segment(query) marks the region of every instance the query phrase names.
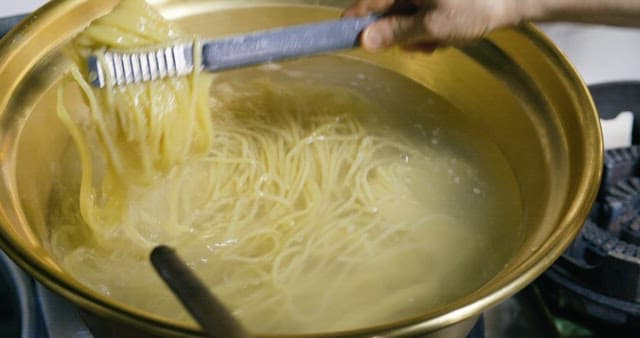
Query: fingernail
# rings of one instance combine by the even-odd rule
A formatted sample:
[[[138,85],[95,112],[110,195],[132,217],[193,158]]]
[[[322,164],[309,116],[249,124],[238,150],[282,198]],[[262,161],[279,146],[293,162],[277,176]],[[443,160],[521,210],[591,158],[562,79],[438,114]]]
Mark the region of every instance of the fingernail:
[[[382,35],[378,32],[374,30],[366,30],[364,33],[363,39],[363,43],[366,48],[373,50],[378,50],[382,48],[383,48],[383,39]]]

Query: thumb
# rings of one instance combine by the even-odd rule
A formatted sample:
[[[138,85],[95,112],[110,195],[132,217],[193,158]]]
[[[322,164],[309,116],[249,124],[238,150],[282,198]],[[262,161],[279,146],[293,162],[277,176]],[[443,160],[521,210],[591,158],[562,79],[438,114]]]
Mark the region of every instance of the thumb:
[[[425,29],[423,23],[424,13],[407,16],[393,16],[385,17],[368,26],[363,32],[361,40],[362,46],[366,49],[372,51],[376,51],[391,47],[396,44],[406,44],[419,41],[421,38],[425,38]]]

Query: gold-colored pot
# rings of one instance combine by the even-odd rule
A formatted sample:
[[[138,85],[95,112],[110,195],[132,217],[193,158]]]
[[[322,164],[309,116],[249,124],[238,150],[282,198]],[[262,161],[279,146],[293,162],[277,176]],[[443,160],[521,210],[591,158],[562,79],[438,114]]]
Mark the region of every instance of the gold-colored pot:
[[[533,26],[525,25],[518,28],[496,32],[480,43],[460,49],[451,48],[432,55],[409,53],[396,49],[380,54],[352,51],[343,55],[385,68],[412,80],[440,96],[462,111],[465,119],[478,129],[490,130],[489,134],[508,160],[515,174],[524,207],[522,242],[506,266],[483,286],[445,306],[428,310],[419,317],[384,326],[337,334],[333,336],[408,336],[449,337],[464,336],[478,314],[521,289],[544,271],[564,250],[578,232],[589,211],[598,189],[602,159],[602,140],[597,114],[585,86],[565,57]],[[53,177],[57,175],[61,155],[70,138],[55,115],[54,87],[68,68],[68,63],[59,52],[61,46],[96,18],[107,13],[117,4],[117,0],[68,0],[51,2],[32,15],[0,42],[0,167],[0,246],[23,268],[45,285],[95,315],[146,332],[162,336],[198,335],[198,329],[165,320],[110,299],[79,284],[56,263],[46,242],[48,198]],[[255,0],[233,1],[166,0],[153,2],[154,6],[169,19],[178,21],[186,30],[206,36],[213,36],[337,17],[350,0]]]

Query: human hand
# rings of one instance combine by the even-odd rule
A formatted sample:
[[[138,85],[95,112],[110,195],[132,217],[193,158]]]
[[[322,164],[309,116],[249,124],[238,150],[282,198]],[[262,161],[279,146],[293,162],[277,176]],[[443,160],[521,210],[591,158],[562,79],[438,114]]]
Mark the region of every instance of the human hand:
[[[446,44],[460,45],[483,37],[494,29],[518,24],[524,18],[523,13],[536,1],[520,0],[358,0],[344,12],[344,16],[362,16],[372,12],[385,13],[385,16],[365,29],[362,34],[361,43],[364,48],[373,51],[384,49],[396,44],[412,49],[431,50],[439,45]]]

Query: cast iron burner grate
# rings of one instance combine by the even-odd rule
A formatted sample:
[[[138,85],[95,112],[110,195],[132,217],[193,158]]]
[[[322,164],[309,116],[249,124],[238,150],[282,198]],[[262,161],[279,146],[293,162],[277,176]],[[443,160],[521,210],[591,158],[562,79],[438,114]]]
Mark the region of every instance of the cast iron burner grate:
[[[600,190],[590,216],[577,238],[563,255],[537,282],[548,306],[555,314],[571,319],[607,336],[628,337],[637,337],[640,329],[640,82],[623,82],[597,85],[589,88],[602,118],[610,119],[625,111],[633,111],[632,146],[624,148],[606,150]]]

